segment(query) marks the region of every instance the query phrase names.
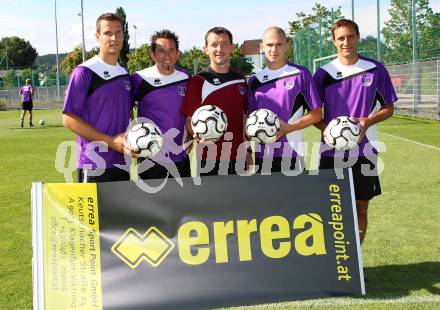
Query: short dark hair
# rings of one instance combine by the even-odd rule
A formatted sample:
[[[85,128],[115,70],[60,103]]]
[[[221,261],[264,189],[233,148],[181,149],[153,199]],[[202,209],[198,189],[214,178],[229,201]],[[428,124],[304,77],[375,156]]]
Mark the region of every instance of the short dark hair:
[[[122,21],[120,17],[113,13],[105,13],[101,15],[100,15],[97,20],[96,23],[96,32],[99,33],[100,31],[100,23],[102,20],[113,21],[119,21],[121,24],[122,26]]]
[[[207,46],[207,40],[208,36],[210,33],[214,33],[218,35],[221,34],[225,33],[227,34],[231,44],[233,43],[233,37],[231,32],[227,29],[223,27],[215,27],[208,30],[208,31],[205,36],[205,46]]]
[[[332,30],[332,38],[335,39],[335,35],[334,34],[335,30],[341,27],[350,27],[354,29],[358,37],[360,36],[359,28],[357,24],[353,21],[348,19],[340,19],[333,25]]]
[[[174,40],[176,48],[177,52],[179,49],[179,40],[177,35],[173,32],[169,30],[165,29],[163,30],[157,31],[152,35],[150,40],[151,42],[151,50],[154,54],[155,53],[157,45],[156,42],[157,39],[162,38]]]

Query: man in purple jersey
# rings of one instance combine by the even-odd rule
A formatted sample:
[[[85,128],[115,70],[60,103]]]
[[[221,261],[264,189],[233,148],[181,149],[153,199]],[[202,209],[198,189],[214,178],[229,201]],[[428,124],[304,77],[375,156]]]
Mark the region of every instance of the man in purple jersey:
[[[257,172],[263,173],[285,171],[296,169],[301,171],[304,167],[304,154],[302,134],[302,129],[315,123],[321,119],[321,101],[317,93],[314,81],[311,74],[306,68],[287,62],[286,55],[288,47],[288,41],[284,30],[278,27],[269,27],[263,34],[261,49],[265,54],[267,67],[249,79],[248,101],[249,105],[249,113],[262,108],[268,109],[277,114],[281,124],[281,129],[278,135],[278,141],[272,144],[262,145],[257,145],[256,160]]]
[[[332,119],[339,116],[349,116],[357,119],[361,128],[359,148],[345,152],[332,150],[322,143],[320,167],[326,169],[352,167],[361,243],[364,239],[367,228],[367,213],[369,202],[373,197],[381,194],[380,184],[377,169],[378,141],[377,143],[375,124],[392,116],[394,109],[394,103],[397,99],[389,74],[381,62],[358,55],[357,49],[360,36],[357,24],[350,20],[342,19],[335,23],[332,29],[333,41],[337,49],[338,57],[328,64],[318,69],[314,78],[323,103],[324,117],[316,126],[323,131]],[[376,110],[377,102],[380,107]]]
[[[26,78],[25,85],[19,89],[19,95],[21,95],[22,103],[22,111],[20,121],[21,119],[21,126],[23,129],[24,125],[24,118],[26,114],[26,111],[29,111],[29,123],[30,127],[34,127],[33,126],[32,120],[33,100],[32,101],[34,89],[32,85],[31,84],[31,80]]]
[[[138,117],[146,118],[154,122],[160,129],[164,136],[164,143],[160,153],[153,158],[154,163],[150,163],[151,168],[140,158],[138,170],[141,179],[153,179],[174,176],[173,169],[181,177],[190,177],[190,164],[188,156],[182,145],[183,145],[185,118],[180,112],[190,74],[186,71],[175,66],[179,56],[179,41],[176,34],[168,30],[163,30],[154,33],[151,39],[151,50],[150,55],[156,65],[137,72],[132,76],[132,82],[135,100],[138,106]]]
[[[132,109],[132,102],[130,77],[126,70],[117,63],[123,41],[123,35],[120,17],[111,13],[107,13],[98,17],[96,25],[96,38],[100,47],[99,54],[75,68],[71,75],[64,103],[63,118],[63,125],[70,130],[77,134],[78,154],[78,182],[85,182],[125,181],[130,179],[129,170],[120,169],[116,165],[127,165],[124,156],[124,139],[125,131],[129,123]]]

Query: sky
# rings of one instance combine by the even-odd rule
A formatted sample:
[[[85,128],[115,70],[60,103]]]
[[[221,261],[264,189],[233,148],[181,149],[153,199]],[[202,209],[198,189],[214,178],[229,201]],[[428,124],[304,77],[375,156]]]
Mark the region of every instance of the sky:
[[[84,13],[85,43],[87,51],[97,45],[94,36],[96,19],[100,14],[115,11],[117,7],[123,7],[126,13],[130,32],[130,46],[135,47],[148,42],[151,35],[155,30],[169,29],[177,33],[180,39],[180,49],[185,50],[194,46],[202,47],[205,32],[215,26],[224,26],[234,34],[234,43],[242,44],[243,40],[258,39],[267,27],[275,25],[288,31],[288,22],[294,20],[298,12],[312,13],[313,2],[319,3],[330,9],[340,7],[344,16],[351,18],[351,11],[352,0],[303,1],[283,0],[262,1],[258,0],[225,0],[216,2],[205,0],[161,0],[157,1],[141,0],[83,0]],[[55,10],[55,0],[24,0],[14,1],[0,0],[0,37],[17,36],[28,40],[40,55],[56,53]],[[59,53],[69,52],[82,41],[81,28],[81,0],[57,0],[58,42]],[[376,35],[376,0],[354,0],[355,12],[354,20],[359,24],[362,38],[368,35]],[[389,19],[388,9],[391,1],[380,0],[381,24]],[[430,5],[436,13],[440,11],[440,0],[431,0]]]

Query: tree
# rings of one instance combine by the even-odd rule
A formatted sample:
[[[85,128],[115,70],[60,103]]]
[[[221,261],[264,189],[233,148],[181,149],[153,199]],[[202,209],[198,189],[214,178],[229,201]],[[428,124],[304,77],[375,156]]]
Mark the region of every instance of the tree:
[[[61,63],[60,65],[61,69],[61,71],[68,75],[72,72],[74,68],[83,62],[82,57],[82,45],[77,45],[72,52],[68,53]],[[87,60],[99,53],[99,47],[95,47],[86,53],[86,60]]]
[[[412,31],[412,0],[392,0],[390,9],[389,10],[390,18],[386,23],[382,30],[385,43],[391,48],[385,55],[385,62],[394,63],[408,62],[412,60],[412,42],[413,38]],[[420,59],[424,59],[432,57],[433,51],[437,51],[438,56],[440,43],[439,32],[439,14],[434,14],[432,10],[429,6],[429,0],[418,0],[416,3],[416,23],[417,43],[418,49],[417,53]],[[437,26],[437,33],[433,32]]]
[[[306,66],[314,59],[336,53],[335,51],[332,39],[331,29],[334,22],[343,17],[341,13],[341,8],[332,11],[319,4],[315,3],[312,14],[305,14],[303,11],[296,14],[297,20],[289,22],[289,36],[292,38],[290,42],[293,47],[294,62]],[[321,54],[319,47],[321,43]]]
[[[252,74],[254,69],[253,65],[249,59],[242,54],[241,50],[238,45],[235,45],[231,55],[230,66],[233,69],[247,76]]]
[[[178,61],[177,65],[181,67],[186,69],[194,74],[196,74],[201,68],[206,67],[209,63],[209,58],[207,54],[202,50],[196,47],[194,47],[189,50],[185,50],[181,55]]]
[[[372,58],[377,58],[377,38],[376,38],[372,36],[368,36],[366,37],[361,39],[358,45],[358,51],[364,56]],[[388,47],[385,43],[381,42],[381,53],[382,55],[387,52],[389,48]]]
[[[126,20],[126,14],[123,8],[119,6],[116,10],[115,14],[119,17],[121,18],[122,29],[123,33],[123,44],[119,58],[119,62],[121,66],[127,68],[128,62],[128,55],[130,51],[129,38],[130,38],[129,33],[128,23]]]
[[[18,37],[15,36],[11,37],[5,37],[0,40],[0,60],[7,52],[8,65],[9,67],[20,68],[29,67],[33,65],[38,54],[36,49],[27,41]],[[6,61],[3,61],[0,65],[1,68],[6,68]]]
[[[150,48],[148,44],[143,44],[138,48],[130,51],[130,52],[127,56],[128,60],[127,65],[128,71],[131,73],[144,69],[144,68],[152,66],[154,63],[150,56]]]

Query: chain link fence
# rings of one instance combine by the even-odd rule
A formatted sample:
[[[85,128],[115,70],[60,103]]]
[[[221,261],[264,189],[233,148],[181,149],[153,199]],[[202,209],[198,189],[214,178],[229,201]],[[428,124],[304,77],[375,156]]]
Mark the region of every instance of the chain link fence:
[[[34,88],[34,98],[33,96],[34,109],[61,108],[63,105],[66,86],[61,86],[59,95],[58,97],[58,93],[57,86],[38,86]],[[0,90],[0,110],[14,110],[21,109],[21,97],[19,94],[19,88],[12,88],[14,89]]]
[[[399,99],[395,107],[395,114],[408,115],[440,120],[440,59],[434,61],[430,61],[396,65],[390,65],[386,66],[390,74],[394,86]]]

